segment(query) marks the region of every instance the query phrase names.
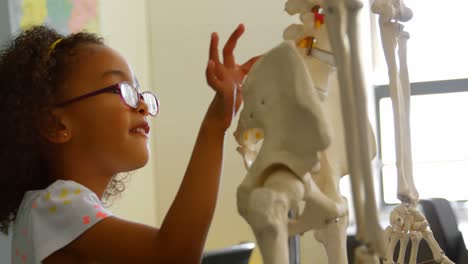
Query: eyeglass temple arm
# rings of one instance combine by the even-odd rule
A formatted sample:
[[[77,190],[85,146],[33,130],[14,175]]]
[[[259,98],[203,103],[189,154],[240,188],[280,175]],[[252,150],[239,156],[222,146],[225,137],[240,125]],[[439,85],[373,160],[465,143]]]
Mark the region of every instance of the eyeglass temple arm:
[[[54,105],[56,107],[62,107],[69,104],[85,99],[90,97],[95,96],[99,94],[107,92],[112,91],[118,87],[118,84],[116,84],[93,92],[68,100],[64,102],[59,103]]]

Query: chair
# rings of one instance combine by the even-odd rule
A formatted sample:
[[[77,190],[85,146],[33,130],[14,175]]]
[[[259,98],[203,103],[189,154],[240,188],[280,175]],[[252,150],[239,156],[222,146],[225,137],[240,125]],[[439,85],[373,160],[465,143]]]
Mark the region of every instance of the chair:
[[[249,262],[250,256],[252,252],[255,247],[255,243],[244,243],[237,245],[233,246],[219,250],[209,251],[204,254],[202,260],[202,264],[248,264]]]
[[[459,230],[456,216],[448,200],[441,198],[432,198],[432,199],[420,201],[421,206],[435,238],[438,243],[449,259],[458,264],[468,264],[468,254],[462,234]]]
[[[449,259],[450,259],[457,264],[468,264],[468,253],[461,232],[459,231],[456,216],[448,200],[441,198],[434,198],[427,200],[420,200],[420,204],[423,212],[430,226],[436,240]],[[417,259],[417,263],[430,263],[433,258],[432,252],[424,239],[420,244]],[[354,262],[354,249],[362,244],[356,240],[353,235],[348,236],[347,244],[349,264]],[[407,249],[405,263],[408,263],[411,252],[411,243],[409,243]],[[398,259],[399,249],[399,242],[395,248],[394,259]]]

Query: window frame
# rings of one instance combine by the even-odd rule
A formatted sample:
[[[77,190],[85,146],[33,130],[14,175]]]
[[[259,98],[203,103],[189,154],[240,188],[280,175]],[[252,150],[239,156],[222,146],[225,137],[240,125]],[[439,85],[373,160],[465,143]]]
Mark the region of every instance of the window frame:
[[[380,114],[381,113],[380,106],[380,100],[386,98],[390,98],[389,84],[383,85],[375,85],[374,88],[375,110],[376,114],[375,116],[377,149],[377,153],[376,157],[378,161],[377,169],[379,185],[379,194],[381,206],[383,208],[397,205],[395,203],[386,203],[384,193],[385,191],[383,175],[382,150],[381,125]],[[468,92],[468,79],[461,78],[463,79],[439,80],[435,81],[417,82],[411,83],[411,96],[419,95],[444,94],[462,92]],[[466,200],[459,200],[455,202],[463,203],[468,201],[468,196]]]

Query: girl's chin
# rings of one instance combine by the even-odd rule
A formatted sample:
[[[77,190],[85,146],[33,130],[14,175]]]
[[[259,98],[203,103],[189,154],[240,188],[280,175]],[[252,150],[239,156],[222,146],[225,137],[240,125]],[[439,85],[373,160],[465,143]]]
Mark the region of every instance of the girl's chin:
[[[133,171],[139,169],[143,167],[148,163],[149,159],[149,154],[148,149],[144,149],[137,152],[129,153],[125,159],[126,169],[128,171]]]
[[[136,168],[134,169],[139,169],[143,167],[148,163],[149,158],[149,154],[147,151],[146,153],[140,156],[138,156],[138,159],[135,159],[135,163],[134,163]]]
[[[123,166],[120,168],[126,171],[131,171],[139,169],[143,167],[147,164],[149,160],[150,152],[148,141],[141,136],[137,136],[142,138],[140,139],[127,141],[125,145],[120,145],[117,151],[122,154],[117,158],[121,161],[117,163]]]

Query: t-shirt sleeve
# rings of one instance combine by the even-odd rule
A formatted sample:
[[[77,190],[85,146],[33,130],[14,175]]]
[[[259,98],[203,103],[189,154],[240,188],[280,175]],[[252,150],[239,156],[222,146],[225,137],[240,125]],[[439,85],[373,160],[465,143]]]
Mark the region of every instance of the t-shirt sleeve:
[[[39,263],[54,252],[62,248],[71,242],[101,220],[110,216],[111,214],[108,210],[104,209],[98,197],[91,191],[82,185],[72,181],[58,181],[46,189],[33,201],[30,218],[30,226],[32,233],[32,242],[36,259],[35,263]]]

